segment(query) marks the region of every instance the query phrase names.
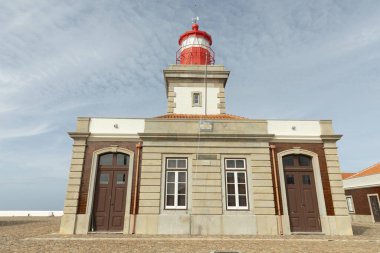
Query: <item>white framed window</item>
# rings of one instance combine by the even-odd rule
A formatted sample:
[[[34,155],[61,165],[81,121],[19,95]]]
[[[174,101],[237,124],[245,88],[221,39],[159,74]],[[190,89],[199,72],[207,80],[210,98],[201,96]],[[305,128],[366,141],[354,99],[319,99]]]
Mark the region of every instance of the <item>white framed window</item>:
[[[192,92],[192,106],[200,106],[202,105],[201,98],[201,92]]]
[[[225,178],[226,188],[225,186],[226,192],[226,204],[227,210],[248,210],[248,191],[246,161],[245,159],[225,159]]]
[[[165,209],[187,209],[187,174],[188,164],[186,158],[166,158],[165,179]]]
[[[346,199],[348,210],[350,213],[355,213],[354,204],[352,196],[346,196]]]

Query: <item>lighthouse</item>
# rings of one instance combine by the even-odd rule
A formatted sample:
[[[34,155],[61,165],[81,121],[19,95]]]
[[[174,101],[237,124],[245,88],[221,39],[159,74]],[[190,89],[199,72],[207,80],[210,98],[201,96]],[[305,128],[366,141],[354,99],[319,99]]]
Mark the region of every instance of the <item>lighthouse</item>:
[[[176,54],[176,64],[170,65],[164,72],[168,105],[167,114],[163,117],[176,118],[187,117],[194,118],[214,115],[226,117],[225,113],[225,96],[224,92],[228,77],[230,72],[226,70],[223,65],[215,65],[215,54],[211,47],[212,43],[212,38],[210,34],[205,31],[200,30],[199,24],[194,22],[189,30],[180,35],[178,42],[180,47]]]
[[[195,22],[193,22],[191,30],[187,31],[180,36],[178,43],[180,45],[180,49],[177,51],[176,64],[195,65],[209,65],[214,64],[214,53],[211,48],[212,42],[212,37],[207,32],[199,30],[199,25]]]
[[[190,29],[179,36],[180,48],[177,53],[177,60],[163,70],[168,105],[166,114],[151,118],[122,118],[78,117],[76,131],[68,132],[74,142],[66,197],[60,231],[63,234],[86,234],[96,232],[157,235],[289,235],[296,233],[335,235],[352,235],[351,223],[342,186],[336,142],[342,136],[335,133],[330,120],[254,120],[226,113],[225,89],[230,72],[221,65],[215,63],[211,36],[195,22]],[[246,104],[248,110],[253,105]],[[173,48],[173,59],[176,52]],[[303,201],[306,195],[308,201]]]

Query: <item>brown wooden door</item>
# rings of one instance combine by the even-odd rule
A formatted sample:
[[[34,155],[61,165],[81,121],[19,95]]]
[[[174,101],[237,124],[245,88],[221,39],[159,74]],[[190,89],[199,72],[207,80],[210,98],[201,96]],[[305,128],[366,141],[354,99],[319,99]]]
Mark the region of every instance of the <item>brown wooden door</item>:
[[[375,222],[380,222],[380,207],[377,195],[370,195],[369,198],[369,200],[372,212],[373,217]]]
[[[314,177],[310,159],[310,163],[306,166],[302,162],[294,161],[290,166],[285,164],[284,172],[287,197],[288,210],[290,222],[290,227],[292,232],[320,232],[321,230],[317,198]],[[300,156],[292,156],[294,160],[298,160]]]
[[[113,173],[113,183],[111,201],[111,206],[109,216],[110,217],[109,222],[109,226],[110,230],[122,231],[123,230],[125,210],[126,199],[127,171],[123,170],[115,170]]]
[[[96,185],[95,197],[94,201],[93,222],[93,226],[95,230],[108,230],[110,206],[111,195],[112,189],[112,182],[113,172],[111,171],[99,171],[97,180]]]
[[[107,154],[108,156],[102,164],[102,156],[99,161],[95,192],[92,216],[92,227],[94,231],[122,231],[123,229],[125,212],[127,187],[128,165],[121,165],[117,158],[118,154]]]

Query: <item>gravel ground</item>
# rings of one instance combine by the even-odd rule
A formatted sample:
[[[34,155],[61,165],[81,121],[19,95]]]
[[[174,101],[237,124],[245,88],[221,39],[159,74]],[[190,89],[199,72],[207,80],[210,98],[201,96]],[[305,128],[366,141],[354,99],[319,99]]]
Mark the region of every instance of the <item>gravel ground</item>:
[[[153,236],[110,234],[70,235],[58,235],[60,218],[56,217],[41,218],[37,217],[0,217],[0,252],[129,252],[141,252],[145,253],[154,252],[186,252],[209,253],[214,251],[243,253],[250,252],[316,252],[320,253],[345,252],[351,252],[380,253],[380,225],[363,225],[357,224],[353,225],[355,237],[321,236],[314,235],[310,236],[301,235],[293,236],[209,236],[205,237],[197,236]]]

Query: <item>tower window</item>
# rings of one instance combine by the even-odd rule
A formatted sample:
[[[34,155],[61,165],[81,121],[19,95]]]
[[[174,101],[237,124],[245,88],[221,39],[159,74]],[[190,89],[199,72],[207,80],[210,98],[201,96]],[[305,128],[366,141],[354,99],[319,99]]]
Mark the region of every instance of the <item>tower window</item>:
[[[192,92],[192,106],[201,106],[201,92]]]

